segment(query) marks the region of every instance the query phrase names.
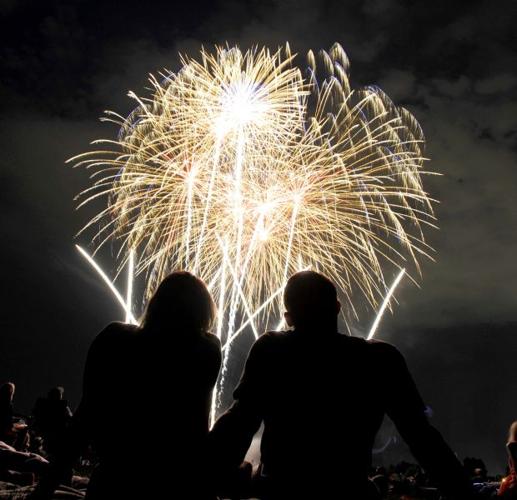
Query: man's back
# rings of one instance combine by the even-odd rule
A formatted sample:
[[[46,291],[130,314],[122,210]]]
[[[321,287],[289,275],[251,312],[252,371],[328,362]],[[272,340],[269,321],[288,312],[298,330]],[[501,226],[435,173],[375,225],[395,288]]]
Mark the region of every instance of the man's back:
[[[368,468],[370,464],[373,442],[385,413],[390,416],[420,462],[444,484],[460,482],[461,471],[459,464],[437,431],[429,425],[424,413],[425,408],[400,353],[391,345],[338,334],[316,335],[294,331],[267,333],[258,340],[250,353],[241,382],[235,392],[235,404],[217,423],[213,433],[214,442],[225,443],[223,452],[227,463],[240,461],[254,433],[263,420],[264,430],[261,445],[262,472],[282,497],[319,489],[328,493],[354,491],[359,494],[366,489]]]
[[[373,441],[383,418],[384,406],[382,399],[371,394],[373,388],[379,387],[380,375],[385,371],[378,363],[373,362],[375,346],[358,339],[338,334],[315,341],[303,335],[294,333],[267,333],[256,348],[263,369],[250,373],[251,377],[257,376],[262,380],[264,432],[261,447],[261,454],[265,473],[274,476],[299,475],[299,469],[305,469],[304,475],[338,474],[340,480],[343,476],[358,477],[367,475]],[[245,380],[234,395],[238,400],[246,389]]]

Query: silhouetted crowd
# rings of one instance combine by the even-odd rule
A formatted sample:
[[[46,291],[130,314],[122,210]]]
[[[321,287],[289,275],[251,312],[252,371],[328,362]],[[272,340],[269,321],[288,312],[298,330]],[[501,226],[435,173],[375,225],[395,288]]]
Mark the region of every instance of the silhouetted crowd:
[[[441,498],[440,492],[429,476],[419,465],[403,461],[398,464],[387,467],[378,467],[371,470],[369,476],[371,481],[375,484],[383,499],[405,500],[436,499]],[[503,476],[499,475],[492,476],[488,475],[486,467],[483,461],[477,458],[465,458],[463,462],[465,472],[471,480],[474,498],[497,498]]]
[[[264,500],[408,500],[441,499],[462,500],[490,498],[517,499],[517,421],[511,425],[507,445],[509,460],[506,476],[490,477],[481,459],[466,458],[462,464],[427,418],[426,409],[401,353],[391,344],[344,335],[337,331],[337,316],[341,307],[334,284],[321,274],[305,270],[290,277],[284,291],[285,321],[290,331],[264,333],[252,346],[230,408],[208,428],[212,394],[222,364],[221,339],[209,333],[215,318],[215,306],[206,285],[188,272],[174,272],[160,284],[149,303],[139,326],[112,322],[93,340],[84,369],[82,399],[73,414],[60,386],[51,389],[46,396],[38,399],[29,418],[16,414],[14,407],[15,385],[10,381],[0,386],[0,498],[42,500],[54,498],[121,499],[182,499],[205,500],[258,498]],[[402,462],[396,466],[372,468],[372,445],[385,415],[391,419],[419,465]],[[260,464],[255,468],[244,459],[254,437],[261,427]],[[150,402],[165,424],[153,422],[149,414]],[[380,390],[377,381],[382,378],[386,382]]]
[[[72,412],[61,387],[51,388],[46,397],[42,397],[37,400],[30,416],[24,416],[16,413],[13,404],[15,389],[14,383],[8,382],[0,386],[0,485],[11,486],[7,491],[0,486],[0,495],[10,495],[15,484],[21,487],[34,485],[40,476],[48,472],[48,468],[53,456],[64,448],[68,429],[72,422]],[[439,490],[426,473],[419,465],[403,461],[395,465],[374,467],[370,468],[368,476],[378,491],[380,498],[390,500],[437,500],[441,498]],[[509,467],[505,475],[489,475],[484,462],[478,458],[468,457],[463,460],[463,467],[472,484],[475,495],[478,499],[500,498],[498,494],[504,479],[510,476]],[[73,497],[77,494],[84,493],[97,460],[93,451],[88,449],[79,459],[75,465],[72,475],[65,481],[70,488],[65,487],[61,494]]]
[[[62,387],[54,387],[49,391],[47,396],[38,399],[29,417],[17,414],[14,409],[15,384],[9,381],[0,386],[0,481],[24,486],[33,484],[37,477],[48,471],[49,461],[59,451],[72,420],[72,412],[67,402],[63,397],[64,391]]]

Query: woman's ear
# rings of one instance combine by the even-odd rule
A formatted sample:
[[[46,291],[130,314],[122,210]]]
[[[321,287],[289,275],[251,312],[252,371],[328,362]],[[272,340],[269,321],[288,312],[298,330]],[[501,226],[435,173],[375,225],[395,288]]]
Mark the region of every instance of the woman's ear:
[[[293,327],[294,325],[291,314],[287,311],[284,312],[284,317],[285,321],[289,327]]]

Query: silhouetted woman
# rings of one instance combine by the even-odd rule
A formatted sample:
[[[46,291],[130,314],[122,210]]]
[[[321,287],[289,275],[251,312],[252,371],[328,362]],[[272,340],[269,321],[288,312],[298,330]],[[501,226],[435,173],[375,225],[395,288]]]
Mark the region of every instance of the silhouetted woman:
[[[208,466],[205,449],[205,442],[209,428],[209,412],[211,397],[221,363],[220,343],[216,337],[208,333],[215,314],[213,301],[204,283],[188,272],[175,272],[164,279],[151,299],[140,327],[117,323],[111,324],[100,333],[91,345],[85,367],[82,400],[74,418],[75,434],[86,444],[91,443],[99,456],[99,465],[92,475],[87,497],[92,499],[137,498],[185,498],[199,499],[212,498],[207,479]]]

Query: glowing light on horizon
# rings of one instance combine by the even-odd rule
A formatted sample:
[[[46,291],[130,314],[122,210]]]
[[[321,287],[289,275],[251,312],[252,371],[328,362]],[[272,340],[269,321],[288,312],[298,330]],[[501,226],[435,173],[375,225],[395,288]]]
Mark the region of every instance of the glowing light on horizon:
[[[97,141],[104,149],[82,154],[68,161],[93,169],[93,185],[82,193],[80,206],[107,195],[109,204],[83,228],[101,227],[92,237],[98,248],[110,240],[119,241],[119,269],[128,264],[128,276],[146,275],[145,301],[168,272],[181,267],[200,276],[208,284],[219,310],[215,332],[224,344],[223,368],[214,402],[219,401],[235,337],[249,331],[256,337],[270,326],[281,325],[281,292],[289,275],[307,267],[327,274],[340,290],[345,311],[357,318],[354,303],[359,294],[375,309],[386,291],[384,272],[413,263],[418,272],[418,256],[429,256],[430,249],[424,241],[423,226],[433,224],[432,201],[422,187],[424,137],[417,121],[406,109],[396,107],[377,86],[352,90],[349,81],[349,62],[343,49],[336,43],[329,52],[309,53],[307,69],[287,47],[272,52],[266,48],[243,51],[236,47],[217,47],[211,52],[203,49],[198,58],[181,57],[182,69],[150,77],[151,93],[145,98],[129,92],[137,107],[126,119],[109,111],[105,119],[120,126],[118,139]],[[107,276],[88,259],[124,307],[126,318],[134,320],[131,310],[132,286],[130,278],[125,301]]]

